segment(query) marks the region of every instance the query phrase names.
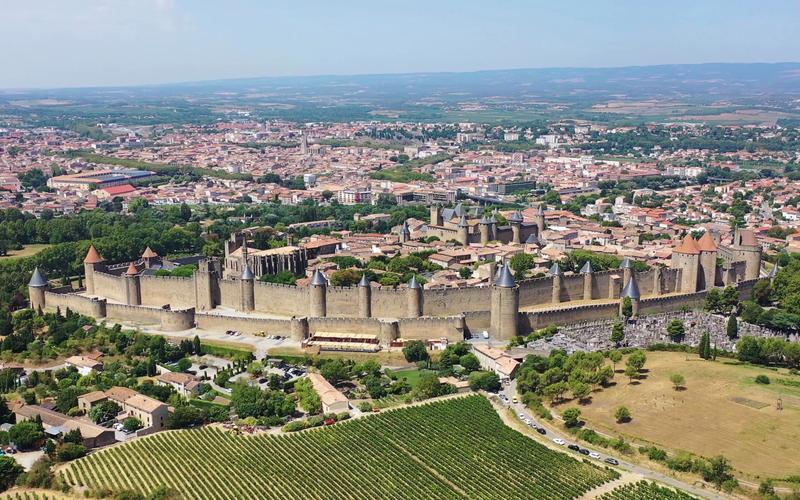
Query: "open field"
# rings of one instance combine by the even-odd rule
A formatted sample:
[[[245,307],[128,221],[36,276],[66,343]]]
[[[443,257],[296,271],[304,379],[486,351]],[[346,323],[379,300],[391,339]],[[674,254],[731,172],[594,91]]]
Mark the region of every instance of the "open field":
[[[590,428],[650,442],[669,450],[683,450],[707,457],[721,454],[730,459],[734,467],[748,476],[781,477],[800,473],[800,463],[797,459],[796,443],[800,442],[800,387],[781,385],[777,379],[800,380],[783,370],[779,372],[759,367],[743,365],[720,359],[715,362],[701,360],[692,354],[658,352],[649,352],[645,367],[649,371],[639,383],[630,384],[620,372],[616,376],[616,385],[593,394],[591,403],[581,406],[582,415]],[[617,424],[613,415],[616,408],[624,405],[630,409],[633,419],[629,423]],[[686,380],[686,390],[675,391],[668,377],[674,373],[683,374]],[[755,384],[754,379],[760,374],[766,374],[773,382],[768,385]],[[779,395],[783,402],[783,411],[775,409]]]
[[[175,488],[187,498],[294,498],[313,499],[336,498],[525,498],[550,499],[573,498],[619,476],[614,471],[579,461],[564,453],[553,451],[503,424],[488,400],[478,395],[445,400],[356,419],[333,426],[285,436],[240,436],[213,428],[184,431],[167,431],[106,449],[74,462],[61,471],[67,481],[77,487],[128,489],[149,493],[161,484]]]
[[[24,257],[28,257],[34,255],[51,245],[48,244],[30,244],[25,246],[20,250],[9,250],[6,255],[0,256],[0,260],[7,260]]]
[[[437,373],[434,371],[426,370],[422,370],[415,368],[411,369],[393,370],[387,370],[387,375],[395,375],[399,379],[406,378],[406,379],[412,388],[416,388],[419,382],[422,375],[426,373]]]

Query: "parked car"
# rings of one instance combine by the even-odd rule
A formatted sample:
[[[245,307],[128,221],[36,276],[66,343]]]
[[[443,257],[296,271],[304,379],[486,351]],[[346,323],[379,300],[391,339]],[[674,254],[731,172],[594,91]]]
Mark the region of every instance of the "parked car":
[[[576,451],[580,451],[580,447],[578,445],[574,444],[569,444],[568,447],[571,450]]]
[[[546,430],[544,428],[540,427],[537,427],[535,428],[538,433],[542,435],[546,435]]]
[[[601,459],[601,455],[599,453],[595,452],[590,452],[589,455],[592,458],[599,460]]]
[[[590,452],[588,449],[582,448],[578,450],[581,454],[589,456]]]
[[[604,461],[609,464],[614,465],[619,465],[619,462],[615,458],[609,457],[604,460]]]
[[[553,441],[555,443],[562,446],[566,444],[566,443],[563,439],[559,438],[554,438]]]

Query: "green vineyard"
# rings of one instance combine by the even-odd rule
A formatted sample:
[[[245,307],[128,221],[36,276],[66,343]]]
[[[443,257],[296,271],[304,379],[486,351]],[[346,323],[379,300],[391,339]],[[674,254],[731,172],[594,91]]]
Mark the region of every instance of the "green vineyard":
[[[92,454],[74,462],[62,472],[66,481],[78,489],[134,490],[146,494],[161,486],[174,488],[190,499],[269,498],[296,499],[518,498],[557,499],[574,498],[618,476],[615,471],[579,461],[563,453],[551,450],[505,425],[486,398],[476,395],[447,400],[356,419],[332,426],[289,435],[238,436],[215,428],[164,432]]]
[[[644,481],[625,485],[601,496],[600,500],[695,500],[696,497],[675,489],[660,486],[655,483]]]

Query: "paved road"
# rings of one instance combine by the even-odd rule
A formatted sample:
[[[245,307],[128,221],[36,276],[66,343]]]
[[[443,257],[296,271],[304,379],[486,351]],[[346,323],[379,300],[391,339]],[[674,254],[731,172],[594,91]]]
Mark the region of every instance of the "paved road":
[[[619,468],[641,475],[647,479],[657,481],[701,497],[716,500],[724,500],[730,498],[712,490],[696,487],[672,477],[626,461],[619,456],[609,454],[607,450],[596,449],[584,443],[580,443],[581,448],[585,448],[600,454],[602,458],[613,457],[619,461]],[[546,425],[536,419],[522,403],[509,403],[517,415],[523,415],[539,426],[547,429],[547,437],[535,434],[540,439],[547,439],[551,441],[556,438],[561,438],[568,444],[576,441],[568,434],[563,432],[551,425]],[[516,381],[511,381],[503,391],[511,402],[516,394]],[[577,452],[572,452],[581,457]]]

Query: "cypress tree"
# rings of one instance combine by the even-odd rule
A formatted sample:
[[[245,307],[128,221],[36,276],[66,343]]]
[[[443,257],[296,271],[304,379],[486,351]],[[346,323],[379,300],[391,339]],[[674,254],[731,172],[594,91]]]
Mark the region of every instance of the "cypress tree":
[[[730,339],[735,339],[738,335],[738,323],[735,315],[731,315],[728,320],[727,327],[727,334]]]

